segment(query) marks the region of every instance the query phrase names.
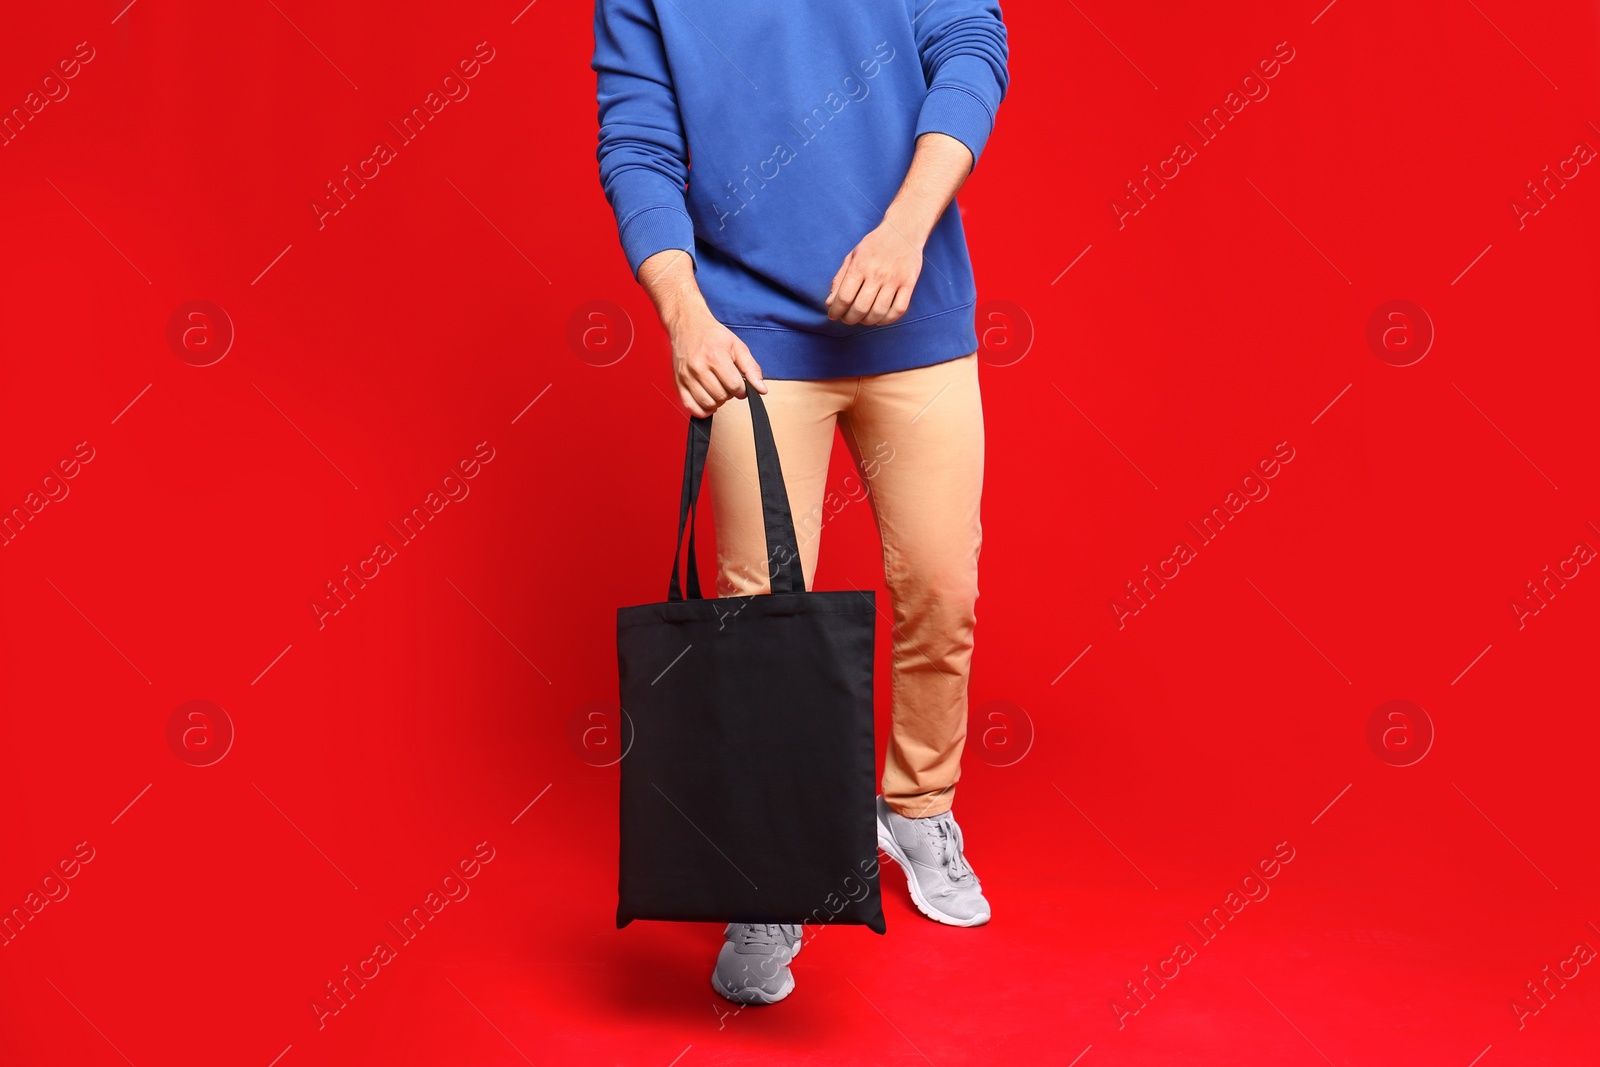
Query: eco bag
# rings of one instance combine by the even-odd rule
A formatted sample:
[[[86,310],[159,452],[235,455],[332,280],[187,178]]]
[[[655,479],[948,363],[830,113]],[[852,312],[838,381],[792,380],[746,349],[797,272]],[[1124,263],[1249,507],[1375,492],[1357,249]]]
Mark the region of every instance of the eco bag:
[[[748,387],[772,592],[735,598],[703,598],[696,564],[694,525],[713,416],[690,419],[674,563],[666,602],[619,608],[617,634],[621,708],[633,735],[621,764],[618,928],[636,919],[766,923],[835,922],[885,930],[879,887],[875,819],[873,688],[875,593],[868,591],[806,592],[791,512],[768,414],[756,389]],[[684,586],[680,589],[679,568],[685,527],[690,534]]]

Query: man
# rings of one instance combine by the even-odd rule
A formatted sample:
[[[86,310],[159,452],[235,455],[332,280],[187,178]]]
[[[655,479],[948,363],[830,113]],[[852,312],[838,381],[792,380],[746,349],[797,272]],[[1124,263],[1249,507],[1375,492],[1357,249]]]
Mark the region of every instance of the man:
[[[675,382],[683,409],[697,418],[714,413],[709,463],[722,597],[768,592],[768,568],[746,387],[763,393],[782,462],[808,589],[816,568],[828,464],[837,425],[860,470],[859,482],[877,520],[894,612],[893,725],[878,804],[879,845],[905,869],[913,902],[926,917],[958,927],[985,924],[991,915],[951,811],[964,740],[980,541],[983,429],[977,371],[974,281],[959,213],[945,210],[983,151],[1009,83],[1007,31],[995,0],[865,0],[806,0],[776,5],[719,0],[596,0],[594,61],[598,85],[600,175],[631,270],[650,296],[671,341]],[[742,1004],[774,1004],[795,987],[789,964],[800,947],[800,926],[729,924],[711,982],[721,995]]]

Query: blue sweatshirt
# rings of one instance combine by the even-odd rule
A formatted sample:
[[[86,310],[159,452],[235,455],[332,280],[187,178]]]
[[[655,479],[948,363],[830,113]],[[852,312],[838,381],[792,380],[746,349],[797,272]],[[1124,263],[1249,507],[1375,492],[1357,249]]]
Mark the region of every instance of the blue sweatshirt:
[[[848,252],[879,223],[908,171],[918,135],[936,131],[959,139],[979,159],[1009,83],[1007,33],[995,0],[596,0],[594,27],[600,129],[597,155],[602,186],[616,216],[621,244],[635,277],[643,260],[668,248],[692,253],[697,281],[713,315],[746,343],[767,378],[815,379],[873,374],[942,362],[976,351],[975,283],[958,210],[944,212],[923,249],[924,264],[906,313],[896,322],[871,326],[829,320],[825,303],[831,283]]]

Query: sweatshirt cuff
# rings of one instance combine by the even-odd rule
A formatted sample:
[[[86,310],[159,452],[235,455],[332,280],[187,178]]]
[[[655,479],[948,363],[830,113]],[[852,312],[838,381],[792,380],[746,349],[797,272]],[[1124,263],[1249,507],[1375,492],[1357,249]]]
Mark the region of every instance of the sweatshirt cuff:
[[[927,132],[941,132],[960,141],[972,152],[974,169],[992,131],[994,123],[993,115],[985,103],[967,89],[945,85],[935,85],[929,89],[922,106],[915,132],[916,138]]]
[[[620,240],[633,275],[637,278],[639,269],[644,261],[658,252],[671,249],[682,249],[693,259],[694,249],[693,223],[689,215],[681,209],[665,205],[656,205],[633,214],[620,229]]]

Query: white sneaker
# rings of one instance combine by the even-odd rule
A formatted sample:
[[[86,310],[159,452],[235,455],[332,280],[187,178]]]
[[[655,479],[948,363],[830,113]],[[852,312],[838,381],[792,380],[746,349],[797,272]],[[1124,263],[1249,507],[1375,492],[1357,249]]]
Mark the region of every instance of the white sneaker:
[[[711,980],[712,987],[727,1000],[746,1005],[766,1005],[775,1003],[787,997],[794,989],[795,981],[788,965],[799,952],[802,938],[800,925],[730,923],[725,930],[726,943],[721,948]]]
[[[877,799],[877,834],[879,847],[899,864],[907,876],[910,894],[918,910],[927,917],[941,923],[963,927],[972,927],[987,923],[991,917],[990,906],[983,895],[980,882],[964,858],[962,833],[951,812],[925,818],[910,818],[898,815],[880,795]]]

